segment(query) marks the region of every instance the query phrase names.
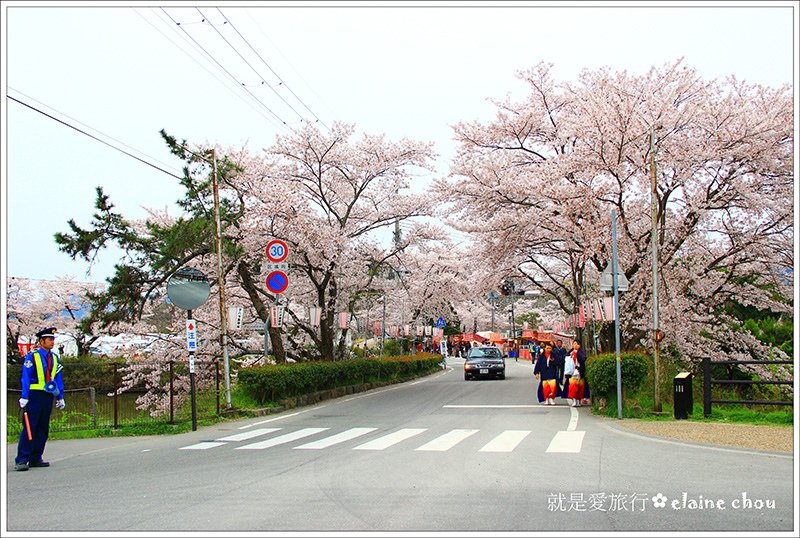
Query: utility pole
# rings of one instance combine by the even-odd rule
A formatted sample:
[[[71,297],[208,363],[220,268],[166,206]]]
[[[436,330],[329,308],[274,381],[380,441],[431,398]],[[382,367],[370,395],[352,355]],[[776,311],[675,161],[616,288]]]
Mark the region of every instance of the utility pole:
[[[383,294],[383,312],[381,328],[381,337],[380,341],[381,343],[379,355],[379,358],[382,358],[383,349],[384,347],[386,327],[385,325],[386,319],[386,292],[384,289]]]
[[[218,268],[219,311],[220,317],[220,344],[222,348],[224,363],[224,368],[226,391],[226,407],[231,409],[230,365],[229,367],[227,328],[227,317],[225,305],[223,264],[222,259],[222,247],[219,193],[217,179],[217,167],[215,154],[215,150],[211,149],[212,165],[212,177],[215,219],[215,234]]]
[[[654,402],[653,411],[662,412],[659,390],[660,376],[659,353],[659,336],[658,269],[659,254],[658,247],[658,201],[654,135],[654,127],[651,125],[650,147],[651,167],[650,165],[651,179],[651,203],[652,221],[651,238],[652,250],[653,326],[654,372]]]
[[[616,228],[617,220],[616,209],[612,209],[612,272],[613,302],[614,314],[616,367],[618,419],[623,419],[623,413],[622,390],[621,365],[620,342],[619,290],[619,282],[618,275],[619,269],[617,255],[617,243]]]

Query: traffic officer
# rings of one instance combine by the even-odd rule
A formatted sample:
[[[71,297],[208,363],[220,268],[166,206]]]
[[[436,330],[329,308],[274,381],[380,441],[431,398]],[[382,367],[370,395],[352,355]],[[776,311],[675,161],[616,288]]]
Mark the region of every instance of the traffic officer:
[[[39,339],[39,348],[27,354],[23,362],[21,381],[22,393],[19,402],[20,406],[27,414],[19,440],[17,455],[15,459],[15,471],[26,471],[30,467],[48,467],[50,464],[42,459],[45,446],[49,433],[49,425],[54,399],[58,409],[65,409],[63,378],[61,374],[62,366],[59,356],[51,351],[54,347],[56,327],[48,327],[35,334]]]

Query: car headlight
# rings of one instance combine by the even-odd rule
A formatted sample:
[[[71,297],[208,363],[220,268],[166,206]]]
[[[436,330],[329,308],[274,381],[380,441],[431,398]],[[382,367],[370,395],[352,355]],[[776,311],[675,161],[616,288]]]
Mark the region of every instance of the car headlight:
[[[464,365],[464,369],[467,370],[471,369],[472,367],[472,365],[465,363]]]

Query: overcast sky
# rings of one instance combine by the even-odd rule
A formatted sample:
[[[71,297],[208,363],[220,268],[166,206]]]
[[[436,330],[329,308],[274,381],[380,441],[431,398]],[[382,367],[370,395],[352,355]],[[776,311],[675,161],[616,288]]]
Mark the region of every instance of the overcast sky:
[[[490,120],[494,111],[486,99],[524,95],[524,87],[515,74],[542,61],[553,63],[556,81],[575,80],[580,70],[605,66],[638,74],[682,57],[706,80],[734,75],[739,79],[772,87],[795,83],[797,2],[709,3],[549,3],[443,3],[441,8],[403,2],[346,3],[280,7],[275,4],[250,2],[234,7],[181,3],[162,9],[156,3],[90,3],[86,8],[59,2],[3,2],[3,87],[7,95],[2,104],[3,272],[9,276],[48,279],[66,275],[98,282],[111,275],[115,254],[104,254],[89,276],[85,262],[75,262],[56,249],[53,234],[67,231],[70,217],[87,227],[93,214],[94,188],[100,184],[126,218],[144,218],[143,207],[172,208],[180,194],[177,178],[181,163],[169,155],[157,131],[163,128],[177,138],[259,150],[306,120],[327,127],[337,120],[355,124],[358,131],[434,142],[440,155],[439,173],[446,174],[454,148],[450,126],[459,121]],[[145,164],[28,107],[35,108],[154,165]]]

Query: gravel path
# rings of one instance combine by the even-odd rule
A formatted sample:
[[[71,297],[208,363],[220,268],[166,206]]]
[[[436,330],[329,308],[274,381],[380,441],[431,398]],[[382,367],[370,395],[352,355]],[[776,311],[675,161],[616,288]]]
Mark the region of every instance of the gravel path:
[[[615,423],[625,428],[650,435],[675,439],[691,442],[760,450],[792,453],[794,446],[794,431],[792,427],[782,426],[697,422],[686,420],[671,422],[645,421],[633,419],[628,419]]]

